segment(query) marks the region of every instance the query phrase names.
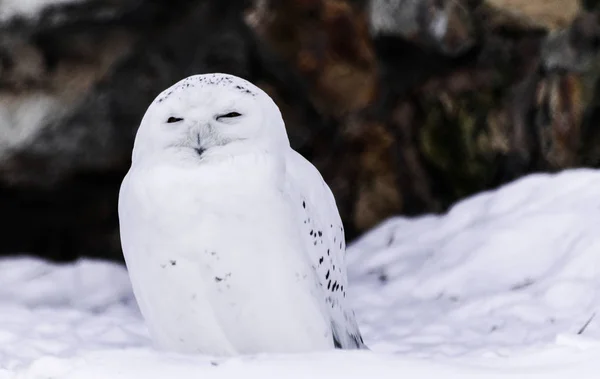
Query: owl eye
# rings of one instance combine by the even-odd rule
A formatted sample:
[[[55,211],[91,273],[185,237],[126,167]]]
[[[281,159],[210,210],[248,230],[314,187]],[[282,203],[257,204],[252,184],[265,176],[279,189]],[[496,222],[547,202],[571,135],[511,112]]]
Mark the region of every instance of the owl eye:
[[[229,113],[217,116],[216,120],[217,119],[218,120],[222,118],[233,118],[241,116],[241,114],[237,112],[231,112]]]
[[[167,121],[167,123],[174,123],[179,122],[183,120],[183,118],[171,117],[169,117]]]

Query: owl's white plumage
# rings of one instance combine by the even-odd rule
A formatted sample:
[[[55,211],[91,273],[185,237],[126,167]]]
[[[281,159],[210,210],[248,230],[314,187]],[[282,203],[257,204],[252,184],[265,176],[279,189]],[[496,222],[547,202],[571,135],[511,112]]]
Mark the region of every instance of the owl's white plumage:
[[[194,75],[177,83],[159,95],[147,110],[136,136],[131,168],[122,184],[119,199],[121,242],[136,298],[154,341],[159,347],[180,352],[197,352],[218,355],[247,354],[265,352],[300,352],[334,348],[364,348],[352,309],[348,308],[343,226],[332,193],[315,167],[291,148],[279,110],[271,98],[256,86],[238,77],[223,74]]]

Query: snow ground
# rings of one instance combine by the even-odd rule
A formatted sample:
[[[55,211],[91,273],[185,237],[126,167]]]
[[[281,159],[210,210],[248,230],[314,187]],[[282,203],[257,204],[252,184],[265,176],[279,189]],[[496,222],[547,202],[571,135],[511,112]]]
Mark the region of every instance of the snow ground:
[[[595,316],[600,306],[600,171],[574,170],[555,175],[533,175],[493,192],[481,194],[459,203],[447,215],[390,219],[349,247],[348,256],[352,298],[370,352],[336,351],[303,355],[257,356],[228,359],[171,354],[153,350],[134,300],[124,267],[106,262],[82,260],[72,265],[54,265],[32,258],[0,259],[0,379],[66,378],[70,379],[123,378],[225,378],[243,376],[305,378],[335,377],[428,378],[597,378],[600,371],[600,315]]]

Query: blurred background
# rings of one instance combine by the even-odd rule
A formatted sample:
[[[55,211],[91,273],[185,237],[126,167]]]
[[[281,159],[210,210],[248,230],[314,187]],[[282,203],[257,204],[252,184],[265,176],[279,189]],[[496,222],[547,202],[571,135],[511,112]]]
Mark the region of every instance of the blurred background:
[[[600,45],[600,0],[78,0],[1,0],[0,11],[0,255],[27,253],[65,262],[83,256],[121,260],[117,211],[118,188],[128,168],[134,135],[147,106],[160,91],[189,75],[210,72],[227,72],[243,77],[265,89],[281,107],[293,147],[318,166],[335,195],[350,241],[389,216],[443,212],[459,199],[500,185],[533,172],[552,172],[575,167],[597,167],[600,162],[600,66],[596,55]]]

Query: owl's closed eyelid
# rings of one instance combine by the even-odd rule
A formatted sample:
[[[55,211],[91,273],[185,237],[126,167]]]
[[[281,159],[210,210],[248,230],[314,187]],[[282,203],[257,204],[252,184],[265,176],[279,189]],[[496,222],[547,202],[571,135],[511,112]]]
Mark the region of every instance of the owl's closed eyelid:
[[[219,120],[223,118],[235,118],[240,117],[243,115],[238,112],[234,111],[232,111],[227,113],[218,115],[216,116],[216,120]]]
[[[167,119],[167,123],[176,123],[184,120],[182,119],[184,118],[174,117],[172,116]]]

